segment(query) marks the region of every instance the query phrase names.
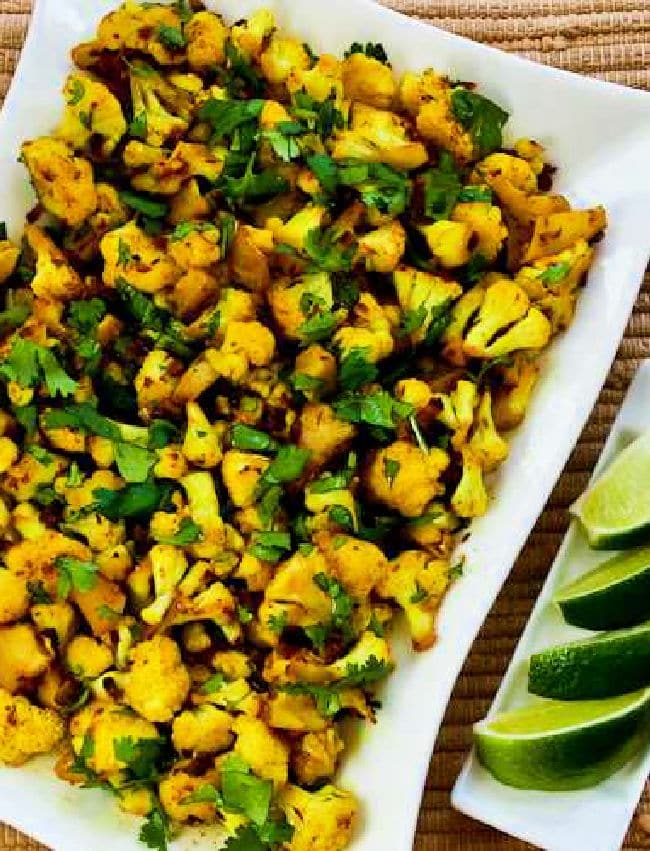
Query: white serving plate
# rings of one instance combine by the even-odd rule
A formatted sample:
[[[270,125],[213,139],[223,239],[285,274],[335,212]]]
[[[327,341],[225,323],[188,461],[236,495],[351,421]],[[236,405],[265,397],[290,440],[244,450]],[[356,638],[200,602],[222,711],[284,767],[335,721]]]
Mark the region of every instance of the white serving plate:
[[[609,369],[637,293],[650,252],[647,212],[650,207],[650,95],[588,79],[522,60],[395,14],[368,0],[267,0],[281,26],[311,42],[317,49],[341,52],[353,41],[382,41],[398,71],[434,66],[457,79],[474,80],[513,115],[507,129],[511,140],[526,134],[546,145],[560,170],[556,187],[578,205],[605,204],[612,219],[572,329],[553,345],[526,423],[512,441],[511,457],[502,470],[489,516],[474,524],[470,541],[465,546],[467,570],[443,603],[439,623],[440,640],[433,650],[417,657],[407,654],[404,638],[397,639],[398,668],[385,689],[379,721],[373,729],[364,729],[343,771],[342,782],[357,792],[365,805],[365,818],[353,851],[408,851],[411,847],[421,795],[433,746],[452,687],[474,638],[534,524],[581,431]],[[60,91],[69,68],[68,51],[75,43],[91,36],[100,17],[116,5],[118,0],[37,0],[34,18],[23,56],[0,120],[0,168],[4,189],[0,219],[7,219],[12,234],[17,234],[33,198],[24,170],[16,161],[20,140],[46,133],[56,125],[62,104]],[[114,804],[101,793],[76,790],[51,778],[46,760],[18,770],[0,769],[0,817],[58,851],[138,851],[136,822],[119,814]],[[263,0],[209,1],[231,21],[263,5]],[[215,848],[196,833],[179,839],[174,848]]]
[[[452,802],[455,807],[469,815],[550,851],[617,851],[621,845],[650,769],[650,747],[646,747],[622,769],[593,789],[556,793],[517,790],[500,784],[480,765],[474,753],[467,761],[453,791]],[[552,598],[560,588],[612,556],[611,552],[598,552],[590,549],[578,522],[574,520],[564,540],[501,686],[489,711],[489,717],[539,699],[527,694],[528,660],[531,654],[553,645],[589,636],[595,633],[566,624]],[[621,450],[650,428],[650,360],[639,368],[594,472],[594,478],[600,475]]]

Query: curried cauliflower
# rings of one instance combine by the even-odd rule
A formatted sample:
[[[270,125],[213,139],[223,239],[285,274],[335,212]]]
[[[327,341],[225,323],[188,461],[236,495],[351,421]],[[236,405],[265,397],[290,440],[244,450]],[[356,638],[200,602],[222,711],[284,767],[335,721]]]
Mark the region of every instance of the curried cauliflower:
[[[119,101],[111,91],[104,84],[93,79],[89,73],[77,72],[68,77],[64,90],[67,105],[62,122],[57,130],[57,136],[79,151],[85,149],[93,136],[103,137],[102,154],[107,157],[111,155],[127,131],[127,124]]]
[[[183,704],[190,690],[190,677],[186,667],[182,662],[178,647],[173,640],[165,636],[157,636],[135,646],[130,655],[131,666],[124,678],[124,691],[127,704],[149,721],[158,722],[169,722]]]
[[[406,517],[416,517],[421,515],[429,502],[444,491],[439,478],[449,465],[449,457],[444,451],[434,448],[425,454],[420,448],[405,441],[398,441],[383,449],[379,450],[372,461],[365,477],[365,485],[372,498],[399,512]]]
[[[280,804],[290,825],[294,828],[294,833],[288,847],[292,851],[343,851],[348,845],[352,837],[358,814],[358,805],[352,794],[327,785],[315,792],[309,792],[291,784],[284,791],[280,799]]]
[[[409,137],[407,123],[393,112],[376,108],[360,103],[355,103],[351,111],[350,128],[338,132],[332,145],[332,155],[335,160],[355,159],[370,163],[381,162],[399,169],[410,170],[415,169],[427,162],[427,150],[421,142],[415,142]]]
[[[25,697],[12,695],[0,687],[0,761],[12,766],[22,765],[35,755],[50,752],[64,736],[64,725],[60,716],[52,710],[40,708],[31,704]]]

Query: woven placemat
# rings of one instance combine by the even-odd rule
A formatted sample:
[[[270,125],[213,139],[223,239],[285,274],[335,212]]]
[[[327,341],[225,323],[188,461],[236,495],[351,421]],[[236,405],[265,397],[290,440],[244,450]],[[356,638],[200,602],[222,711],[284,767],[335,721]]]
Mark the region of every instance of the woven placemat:
[[[449,804],[449,793],[470,745],[471,724],[485,715],[568,524],[567,509],[583,489],[639,362],[650,354],[650,280],[647,276],[606,385],[575,450],[526,547],[473,648],[457,684],[442,728],[430,770],[414,851],[522,851],[531,847],[509,838],[456,813]],[[650,88],[650,0],[384,0],[387,5],[468,37],[560,67],[641,88]],[[0,0],[0,92],[4,94],[16,63],[28,21],[32,0]],[[625,844],[626,851],[650,849],[650,787],[640,805]],[[42,847],[7,827],[0,826],[0,851],[44,851]]]

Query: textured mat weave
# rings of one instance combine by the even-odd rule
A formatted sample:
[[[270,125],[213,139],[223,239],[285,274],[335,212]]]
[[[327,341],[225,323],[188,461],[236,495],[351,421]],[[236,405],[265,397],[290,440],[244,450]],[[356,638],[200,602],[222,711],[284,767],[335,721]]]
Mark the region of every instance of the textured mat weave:
[[[469,746],[471,724],[486,712],[568,524],[567,509],[584,487],[639,361],[650,355],[650,277],[647,278],[606,385],[574,453],[509,580],[475,644],[456,687],[433,758],[420,817],[415,851],[523,851],[528,847],[455,813],[449,805],[449,793]],[[387,5],[468,37],[557,66],[633,86],[650,89],[650,0],[384,0]],[[5,91],[13,72],[28,20],[32,0],[0,0],[0,93]],[[627,838],[625,850],[650,849],[650,789],[647,789]],[[42,847],[0,825],[0,851],[39,851]]]

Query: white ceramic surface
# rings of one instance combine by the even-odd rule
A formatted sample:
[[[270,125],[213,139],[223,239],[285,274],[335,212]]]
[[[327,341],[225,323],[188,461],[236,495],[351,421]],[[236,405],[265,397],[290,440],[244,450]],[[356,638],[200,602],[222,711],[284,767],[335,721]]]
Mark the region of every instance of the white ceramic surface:
[[[467,814],[535,844],[548,851],[616,851],[620,848],[629,823],[650,771],[650,745],[624,768],[595,788],[565,793],[528,792],[509,788],[496,781],[479,763],[474,754],[467,761],[453,791],[452,800],[455,807]],[[516,708],[533,700],[527,693],[527,662],[531,654],[549,646],[592,635],[589,631],[566,625],[552,599],[558,589],[610,557],[612,553],[591,551],[578,523],[574,521],[558,554],[491,709],[489,715]],[[620,451],[650,427],[650,360],[639,368],[594,473],[597,477]]]
[[[647,211],[650,207],[650,95],[594,81],[531,63],[432,28],[389,11],[367,0],[270,0],[280,24],[323,50],[341,51],[354,41],[383,41],[397,71],[433,66],[457,79],[472,80],[513,114],[507,129],[510,139],[526,133],[546,145],[560,170],[556,186],[579,205],[605,204],[612,219],[572,329],[553,346],[527,421],[512,442],[511,457],[502,470],[489,516],[474,525],[466,550],[468,569],[445,600],[439,623],[440,640],[434,650],[418,657],[406,654],[403,638],[398,641],[399,668],[387,685],[377,726],[363,732],[344,768],[342,781],[357,792],[365,804],[365,817],[354,851],[409,851],[431,752],[453,684],[472,642],[544,504],[572,448],[603,383],[637,293],[650,250]],[[0,167],[4,188],[1,216],[17,234],[32,197],[23,168],[16,163],[19,141],[51,130],[61,110],[60,90],[69,66],[67,56],[70,46],[90,36],[99,18],[115,5],[116,0],[37,0],[35,17],[20,66],[0,120]],[[15,771],[0,768],[0,817],[59,851],[137,851],[136,823],[118,814],[113,802],[97,792],[81,792],[51,779],[44,762]],[[208,3],[233,21],[259,6],[262,0],[226,0]],[[180,840],[176,848],[215,847],[196,834]]]

